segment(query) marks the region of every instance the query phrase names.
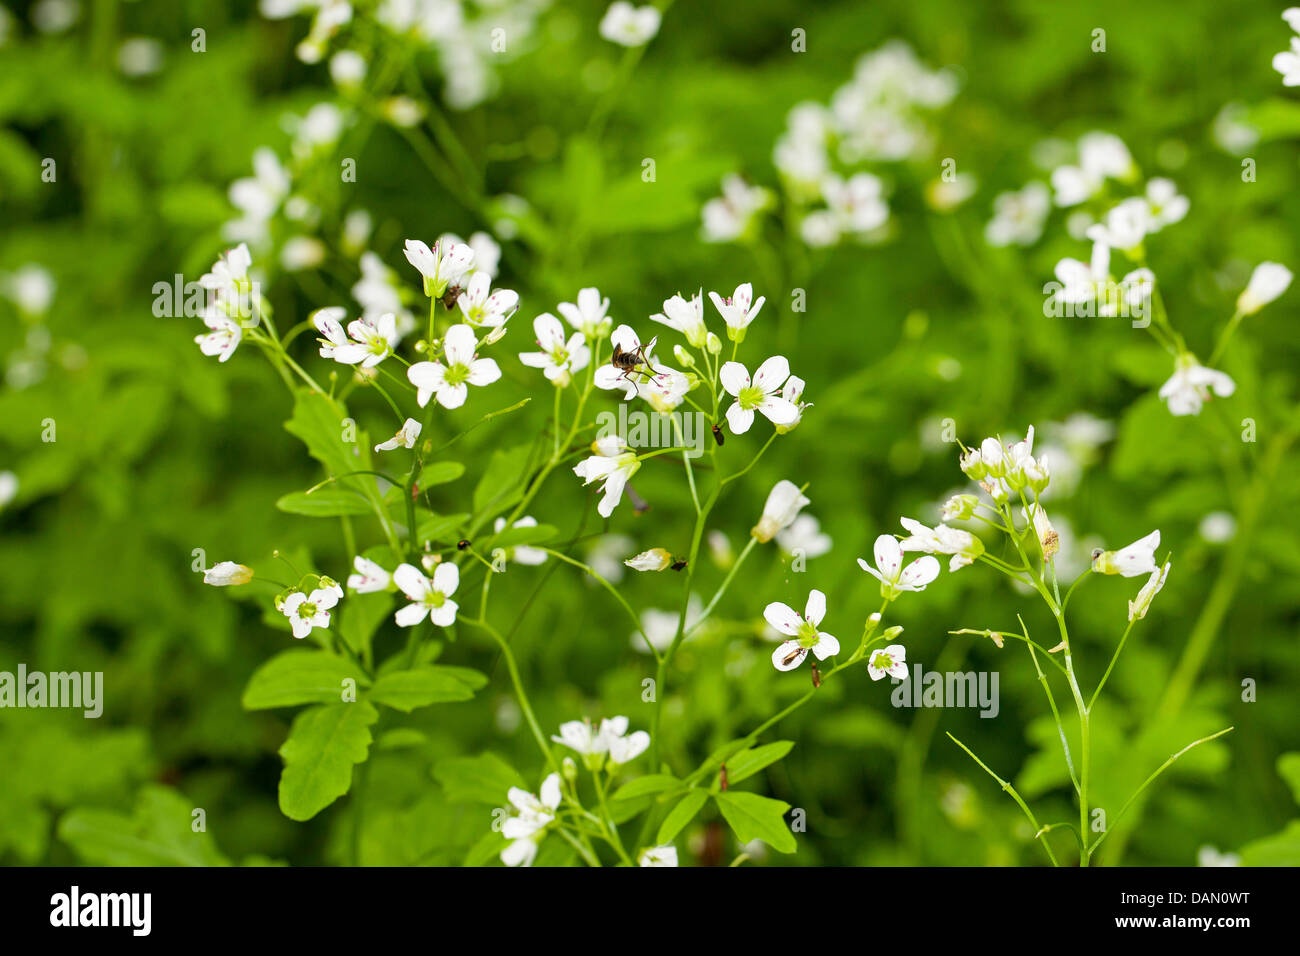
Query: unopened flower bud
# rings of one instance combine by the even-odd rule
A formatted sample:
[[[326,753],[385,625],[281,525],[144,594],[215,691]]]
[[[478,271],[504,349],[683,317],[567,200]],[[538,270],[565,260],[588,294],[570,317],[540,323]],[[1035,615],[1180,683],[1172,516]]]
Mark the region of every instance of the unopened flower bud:
[[[714,332],[709,332],[706,338],[706,347],[709,353],[716,356],[721,353],[722,347],[721,339]]]

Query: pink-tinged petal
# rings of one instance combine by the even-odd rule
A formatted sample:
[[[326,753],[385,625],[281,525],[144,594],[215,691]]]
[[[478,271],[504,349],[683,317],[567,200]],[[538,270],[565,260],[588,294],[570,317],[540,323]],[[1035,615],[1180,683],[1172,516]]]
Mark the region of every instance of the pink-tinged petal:
[[[738,309],[743,312],[748,312],[753,299],[752,283],[745,283],[738,286],[734,292],[732,298],[732,304]]]
[[[439,607],[430,609],[429,615],[432,623],[441,627],[450,627],[455,621],[458,609],[457,603],[451,600],[447,600]]]
[[[799,420],[800,414],[798,407],[786,399],[776,395],[769,395],[759,403],[757,410],[776,425],[789,425]]]
[[[819,636],[819,641],[812,649],[813,654],[820,660],[824,660],[829,657],[838,654],[840,650],[840,645],[837,638],[827,633],[822,632]]]
[[[453,409],[463,406],[467,398],[468,388],[466,384],[462,383],[453,386],[445,384],[437,392],[437,400],[444,408]]]
[[[550,313],[544,313],[534,318],[533,327],[536,338],[540,347],[549,351],[561,346],[564,341],[564,330],[559,320]]]
[[[721,383],[726,391],[733,396],[738,396],[741,390],[750,386],[751,382],[750,376],[744,365],[738,362],[725,362],[722,367],[719,374]]]
[[[449,365],[460,364],[468,365],[473,359],[478,343],[474,331],[469,325],[461,323],[449,328],[444,339],[444,347],[447,360]]]
[[[815,627],[822,621],[826,613],[826,599],[824,593],[819,590],[813,589],[809,594],[806,604],[804,618]]]
[[[748,431],[754,421],[754,411],[749,409],[742,409],[739,403],[733,403],[726,412],[726,417],[733,434],[740,435]]]
[[[783,356],[777,355],[769,358],[760,365],[753,378],[753,384],[766,393],[777,391],[789,376],[789,361]]]
[[[877,566],[881,573],[883,579],[898,581],[903,555],[899,541],[891,535],[879,535],[875,541],[873,550]]]
[[[905,587],[920,590],[937,578],[941,569],[939,562],[934,556],[926,555],[916,560],[905,569],[899,579],[899,583]]]
[[[428,614],[428,609],[426,605],[419,603],[410,603],[397,610],[395,617],[395,623],[401,627],[412,627],[422,622]]]
[[[468,383],[475,386],[486,386],[500,379],[502,374],[496,361],[490,358],[484,358],[473,361],[470,365]]]
[[[803,621],[792,608],[781,602],[774,602],[767,605],[764,611],[764,616],[768,623],[779,632],[788,636],[793,636],[798,634]]]
[[[501,315],[508,315],[514,311],[518,305],[519,297],[517,293],[511,290],[502,289],[490,294],[485,303],[485,310],[490,313]]]
[[[458,566],[450,562],[442,562],[436,566],[433,574],[432,583],[433,590],[441,593],[446,596],[452,595],[457,589],[459,581],[459,571]]]
[[[312,321],[316,329],[333,344],[338,345],[346,344],[347,338],[341,324],[341,320],[345,314],[344,309],[335,307],[319,309],[314,315]]]
[[[632,352],[639,348],[640,342],[635,332],[630,326],[624,324],[617,327],[611,335],[611,343],[625,352]]]
[[[808,649],[800,646],[798,642],[793,640],[784,642],[777,647],[772,655],[772,661],[775,668],[780,671],[789,671],[799,666],[808,654]]]
[[[409,598],[413,601],[421,601],[431,590],[430,582],[420,570],[412,565],[403,562],[393,573],[393,580],[397,587]]]

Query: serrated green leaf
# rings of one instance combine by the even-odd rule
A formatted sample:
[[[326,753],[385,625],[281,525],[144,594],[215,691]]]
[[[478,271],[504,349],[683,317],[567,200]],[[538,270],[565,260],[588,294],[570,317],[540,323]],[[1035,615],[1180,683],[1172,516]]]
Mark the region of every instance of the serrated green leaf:
[[[723,791],[714,795],[715,802],[741,844],[746,844],[756,839],[762,840],[781,853],[793,853],[796,848],[796,840],[784,821],[784,813],[791,808],[788,803],[748,792]]]
[[[291,819],[301,821],[310,819],[350,789],[355,765],[367,759],[372,738],[370,728],[378,720],[378,711],[363,698],[353,703],[338,703],[314,707],[299,714],[279,752],[285,763],[279,786],[279,804],[282,812]]]
[[[102,866],[228,866],[229,862],[218,850],[210,832],[193,830],[193,803],[177,792],[163,786],[147,785],[139,793],[134,813],[130,817],[103,809],[77,809],[69,812],[59,822],[58,837],[73,848],[85,863]]]
[[[452,802],[478,803],[494,807],[504,807],[507,802],[507,794],[511,787],[526,788],[525,780],[512,766],[496,754],[486,752],[472,757],[458,757],[442,760],[435,765],[432,772],[434,777],[442,786],[448,800]]]
[[[380,677],[369,691],[369,699],[407,713],[415,709],[438,703],[463,701],[471,699],[476,688],[459,674],[457,669],[435,665],[393,672]]]
[[[242,698],[243,707],[250,710],[294,706],[310,703],[334,703],[342,701],[345,680],[354,680],[357,686],[366,686],[370,681],[355,665],[343,658],[326,651],[291,650],[283,652],[265,663],[251,676]]]
[[[681,830],[690,823],[708,801],[708,792],[701,789],[690,789],[675,805],[665,818],[658,831],[656,843],[662,845],[672,842]]]

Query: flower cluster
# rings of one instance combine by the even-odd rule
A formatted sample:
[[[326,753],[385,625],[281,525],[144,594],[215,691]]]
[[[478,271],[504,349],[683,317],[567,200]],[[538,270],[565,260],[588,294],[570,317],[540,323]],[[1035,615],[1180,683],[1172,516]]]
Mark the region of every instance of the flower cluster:
[[[931,154],[935,135],[930,116],[950,102],[957,92],[957,81],[952,72],[927,68],[904,41],[893,41],[857,60],[852,78],[833,93],[828,103],[803,102],[789,112],[786,129],[774,146],[773,161],[802,240],[811,247],[829,247],[845,240],[872,242],[883,239],[890,214],[885,180],[862,167],[867,164],[922,159]],[[757,235],[761,214],[772,205],[770,192],[730,174],[723,182],[723,196],[711,200],[703,207],[703,239],[713,242],[745,241]],[[969,196],[974,185],[968,176],[957,176],[928,193],[949,208]]]

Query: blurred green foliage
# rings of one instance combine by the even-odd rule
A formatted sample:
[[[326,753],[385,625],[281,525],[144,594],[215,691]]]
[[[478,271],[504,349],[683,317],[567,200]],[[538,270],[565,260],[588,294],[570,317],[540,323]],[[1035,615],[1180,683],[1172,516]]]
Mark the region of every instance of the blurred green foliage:
[[[767,600],[801,605],[809,586],[829,594],[828,629],[851,636],[877,595],[853,559],[959,485],[954,449],[933,439],[948,417],[966,442],[1090,412],[1118,428],[1055,514],[1112,548],[1160,526],[1175,569],[1098,705],[1097,802],[1113,809],[1171,752],[1230,723],[1236,732],[1181,759],[1103,854],[1103,862],[1189,865],[1207,843],[1256,863],[1300,863],[1297,809],[1300,453],[1285,440],[1296,422],[1295,294],[1248,320],[1223,362],[1239,389],[1195,418],[1172,418],[1152,393],[1169,374],[1167,356],[1125,321],[1044,319],[1041,288],[1062,256],[1087,257],[1055,212],[1042,241],[1026,249],[990,249],[980,239],[995,194],[1045,176],[1029,156],[1035,141],[1102,128],[1122,136],[1145,172],[1174,177],[1192,209],[1150,252],[1172,318],[1196,351],[1206,354],[1255,262],[1297,263],[1299,102],[1268,65],[1290,36],[1274,11],[1213,3],[721,2],[676,3],[603,121],[591,123],[623,59],[595,30],[605,6],[587,1],[546,9],[515,59],[499,67],[500,93],[470,111],[445,111],[480,182],[448,189],[401,130],[364,116],[301,174],[331,251],[317,269],[273,273],[265,288],[283,329],[319,306],[345,303],[359,270],[336,239],[348,210],[371,211],[371,247],[417,291],[400,251],[404,238],[492,229],[503,242],[501,281],[523,299],[508,349],[526,348],[526,321],[593,284],[612,299],[611,315],[642,330],[669,294],[753,283],[770,303],[749,334],[755,353],[784,350],[815,403],[798,430],[774,446],[713,515],[738,549],[776,479],[803,481],[834,547],[797,575],[773,546],[758,551],[718,610],[722,623],[683,646],[664,699],[664,756],[685,769],[806,691],[807,672],[774,673],[759,616]],[[277,807],[280,749],[295,714],[271,703],[246,711],[249,678],[290,643],[266,598],[204,588],[192,552],[267,567],[274,548],[342,579],[350,562],[334,523],[276,509],[276,502],[321,480],[319,469],[282,425],[299,413],[251,346],[221,366],[194,347],[199,320],[153,315],[154,283],[199,276],[226,246],[227,190],[263,144],[288,155],[282,116],[337,96],[325,69],[293,59],[306,20],[264,20],[251,3],[93,1],[67,32],[34,33],[31,3],[10,3],[14,25],[0,53],[0,270],[39,262],[58,283],[49,311],[36,318],[0,302],[0,467],[17,473],[18,495],[0,511],[0,669],[103,670],[107,705],[99,721],[62,711],[0,711],[0,862],[452,864],[496,858],[489,816],[511,784],[535,788],[543,767],[519,717],[499,655],[466,629],[437,658],[490,676],[469,701],[369,715],[365,815],[346,798],[301,824]],[[794,855],[767,853],[765,863],[996,865],[1043,862],[1017,809],[944,735],[951,730],[1053,821],[1075,813],[1053,724],[1024,648],[946,637],[958,626],[1051,631],[1042,609],[977,566],[895,606],[912,660],[938,670],[1000,670],[1002,712],[896,709],[859,668],[766,736],[796,745],[734,793],[765,793],[808,812]],[[756,245],[699,242],[699,209],[732,170],[775,190],[771,151],[792,105],[830,97],[860,54],[898,36],[961,79],[961,91],[940,122],[934,160],[891,167],[893,231],[885,244],[787,253],[775,223]],[[501,576],[491,598],[546,731],[580,715],[625,714],[645,728],[640,682],[652,671],[614,600],[554,560]],[[439,514],[466,513],[491,452],[528,442],[545,423],[549,396],[468,433],[455,452],[472,470],[431,491]],[[646,467],[636,481],[649,513],[617,512],[610,529],[646,546],[685,547],[691,516],[679,469]],[[1094,683],[1121,631],[1131,582],[1101,579],[1072,603],[1073,631]],[[562,469],[532,507],[566,539],[600,530],[587,495]],[[504,381],[428,435],[441,443],[488,412],[540,393],[534,373],[506,361]],[[1245,103],[1260,134],[1254,183],[1210,135],[1216,115],[1229,101]],[[980,187],[953,215],[936,215],[920,198],[941,157],[953,157]],[[739,852],[710,809],[679,837],[684,861],[724,862]],[[676,608],[680,587],[663,575],[630,575],[620,586],[633,607]],[[117,67],[122,38],[155,36],[165,56],[157,74],[130,78]],[[387,408],[372,394],[352,400],[361,430],[387,435]],[[1237,535],[1215,544],[1197,531],[1207,512],[1234,514]],[[511,239],[499,229],[508,194],[528,200]],[[399,649],[404,636],[387,623],[372,638],[381,658]],[[417,52],[412,67],[436,91],[443,63]],[[806,286],[807,313],[789,311],[794,273]],[[340,157],[356,159],[356,183],[333,182]],[[549,841],[537,863],[566,862],[563,843]],[[203,808],[209,835],[191,837],[190,809]],[[708,565],[698,579],[707,598],[723,573]],[[1257,443],[1236,441],[1244,418],[1257,422]],[[793,28],[807,31],[807,53],[790,52]],[[206,30],[206,52],[191,52],[192,28]],[[1107,30],[1107,52],[1089,49],[1096,27]],[[57,181],[41,181],[43,158],[56,159]],[[656,160],[656,182],[642,182],[643,158]],[[1257,682],[1256,701],[1242,702],[1242,680]],[[316,362],[306,335],[294,353]]]

